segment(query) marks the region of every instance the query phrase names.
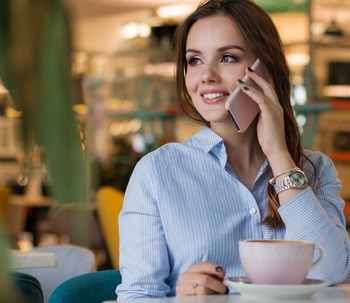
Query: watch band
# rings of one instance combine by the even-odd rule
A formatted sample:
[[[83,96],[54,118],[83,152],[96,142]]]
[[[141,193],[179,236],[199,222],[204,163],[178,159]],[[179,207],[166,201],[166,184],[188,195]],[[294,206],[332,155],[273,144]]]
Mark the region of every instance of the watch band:
[[[305,174],[300,168],[296,167],[289,170],[283,172],[279,174],[275,177],[270,180],[270,184],[274,186],[275,191],[276,195],[286,190],[294,188],[298,188],[299,189],[304,188],[308,185],[308,181]],[[285,177],[281,180],[277,182],[275,181],[277,177],[283,174],[289,172],[289,175]]]

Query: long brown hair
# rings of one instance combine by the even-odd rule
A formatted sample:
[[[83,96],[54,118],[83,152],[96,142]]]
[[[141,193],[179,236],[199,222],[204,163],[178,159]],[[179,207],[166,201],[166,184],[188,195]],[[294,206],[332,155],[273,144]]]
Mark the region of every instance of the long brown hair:
[[[304,160],[311,161],[304,155],[301,143],[301,138],[298,125],[296,121],[290,99],[291,84],[290,81],[290,71],[285,56],[282,43],[277,30],[270,16],[260,7],[252,1],[248,0],[208,0],[201,3],[195,11],[184,20],[184,22],[177,27],[175,34],[176,83],[176,89],[180,111],[187,117],[194,121],[204,125],[210,125],[198,112],[195,108],[186,87],[185,80],[185,76],[187,72],[186,51],[186,45],[188,34],[193,24],[200,19],[215,15],[221,15],[229,17],[235,22],[244,38],[247,45],[264,64],[268,72],[271,76],[278,98],[284,112],[284,118],[285,136],[289,152],[297,166],[303,167]],[[283,227],[284,224],[277,210],[280,205],[278,199],[275,195],[272,186],[268,184],[268,194],[269,204],[267,217],[261,222],[273,228]],[[314,166],[314,174],[317,174]]]

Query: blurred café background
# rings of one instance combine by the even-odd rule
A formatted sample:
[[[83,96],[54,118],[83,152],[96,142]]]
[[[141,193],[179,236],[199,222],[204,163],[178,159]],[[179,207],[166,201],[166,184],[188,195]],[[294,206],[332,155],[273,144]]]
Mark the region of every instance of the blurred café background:
[[[75,244],[85,246],[94,251],[97,258],[97,268],[117,268],[118,241],[116,217],[122,203],[122,196],[134,166],[144,154],[170,141],[184,141],[200,128],[182,118],[177,113],[173,78],[172,35],[179,21],[199,4],[199,0],[127,0],[64,0],[69,13],[72,35],[71,71],[74,87],[79,92],[71,104],[79,130],[83,150],[89,150],[90,179],[88,201],[82,209],[73,203],[57,207],[50,190],[50,181],[43,156],[42,146],[35,144],[31,150],[24,150],[19,134],[22,114],[9,105],[10,93],[4,85],[0,85],[0,209],[13,247],[23,250],[45,245]],[[305,147],[320,150],[332,157],[343,183],[342,196],[350,202],[350,0],[255,0],[270,13],[282,37],[291,71],[293,87],[291,100],[302,132]],[[88,223],[83,236],[74,232],[79,212],[87,213]],[[345,212],[350,225],[349,207],[346,203]],[[112,219],[105,217],[112,214]]]

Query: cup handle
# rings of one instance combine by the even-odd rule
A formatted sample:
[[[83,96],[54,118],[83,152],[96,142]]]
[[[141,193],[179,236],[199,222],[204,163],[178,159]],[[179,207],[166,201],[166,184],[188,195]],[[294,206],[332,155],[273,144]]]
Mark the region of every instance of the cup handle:
[[[321,247],[317,246],[315,246],[315,251],[318,251],[319,252],[319,256],[318,257],[312,264],[312,268],[320,262],[323,258],[323,249]]]

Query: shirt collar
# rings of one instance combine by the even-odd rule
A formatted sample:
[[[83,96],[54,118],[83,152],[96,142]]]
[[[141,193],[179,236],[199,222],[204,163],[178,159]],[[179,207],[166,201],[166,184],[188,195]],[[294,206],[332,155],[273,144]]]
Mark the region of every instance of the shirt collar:
[[[196,133],[192,139],[194,143],[198,146],[204,151],[211,154],[218,159],[222,167],[225,167],[227,160],[227,154],[223,139],[216,133],[209,128],[210,127],[205,126],[197,133]],[[258,174],[258,176],[270,170],[270,166],[268,160],[266,159],[263,164]]]
[[[227,154],[223,139],[217,134],[209,128],[210,127],[205,126],[191,139],[193,139],[193,143],[197,145],[199,147],[205,152],[210,154],[214,157],[219,161],[221,166],[224,168],[227,162]]]
[[[198,133],[194,135],[193,140],[195,144],[196,144],[207,153],[211,151],[215,146],[219,145],[223,145],[224,142],[222,138],[208,127],[204,126]]]

